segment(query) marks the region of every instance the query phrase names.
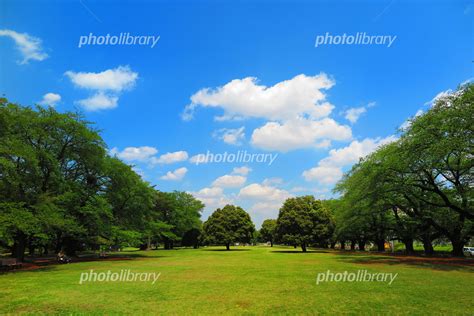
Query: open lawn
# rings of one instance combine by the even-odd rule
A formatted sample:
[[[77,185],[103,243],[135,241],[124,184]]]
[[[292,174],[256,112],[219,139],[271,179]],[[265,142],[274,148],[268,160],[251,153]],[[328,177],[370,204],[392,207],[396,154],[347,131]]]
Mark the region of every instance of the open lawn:
[[[235,247],[230,251],[224,251],[222,247],[191,249],[144,251],[130,251],[120,254],[121,258],[110,258],[100,261],[81,262],[64,265],[52,265],[39,269],[0,274],[0,313],[59,313],[114,314],[118,313],[141,314],[305,314],[329,313],[372,314],[473,314],[474,267],[472,259],[425,259],[413,257],[396,257],[385,255],[346,253],[322,250],[311,250],[307,253],[301,253],[298,248],[262,247]],[[334,272],[366,270],[374,272],[399,274],[390,286],[385,282],[327,282],[316,285],[316,274],[329,270]],[[149,282],[90,282],[79,285],[80,275],[92,269],[96,272],[118,272],[129,268],[131,272],[162,273],[154,285]]]

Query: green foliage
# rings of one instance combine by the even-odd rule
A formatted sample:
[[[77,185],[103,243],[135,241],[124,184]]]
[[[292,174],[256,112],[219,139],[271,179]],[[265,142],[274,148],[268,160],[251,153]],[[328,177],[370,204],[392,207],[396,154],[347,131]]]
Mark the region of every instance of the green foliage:
[[[255,229],[254,225],[251,220],[250,215],[241,208],[233,205],[227,205],[221,209],[217,209],[208,219],[203,226],[206,242],[210,244],[221,245],[226,245],[228,251],[231,244],[238,242],[244,243],[248,243],[252,240]]]
[[[133,171],[132,167],[113,157],[107,156],[105,145],[97,130],[79,114],[70,112],[60,113],[52,108],[37,108],[23,107],[9,102],[5,99],[0,99],[0,247],[11,249],[14,256],[22,260],[26,248],[49,248],[57,251],[64,249],[71,254],[80,249],[118,248],[128,245],[149,245],[163,240],[179,241],[187,231],[201,229],[200,215],[204,205],[189,194],[182,192],[164,193],[158,192]]]
[[[263,221],[262,226],[259,233],[260,233],[260,239],[264,242],[270,242],[272,247],[274,242],[275,238],[277,222],[275,219],[267,219]]]
[[[334,223],[331,214],[323,205],[321,201],[317,200],[312,196],[301,196],[303,197],[290,198],[286,200],[280,210],[277,222],[277,228],[276,228],[278,239],[285,243],[292,245],[301,245],[303,252],[306,252],[306,247],[312,244],[316,244],[322,246],[326,246],[333,233],[334,227]]]
[[[407,251],[413,251],[413,242],[416,238],[426,245],[427,253],[432,252],[431,242],[442,235],[448,237],[453,245],[453,254],[462,256],[462,246],[472,237],[474,230],[473,225],[474,213],[472,203],[474,199],[473,183],[474,155],[474,114],[474,85],[468,84],[449,96],[439,99],[433,107],[424,114],[413,119],[397,141],[382,147],[356,164],[337,186],[335,190],[343,194],[341,202],[346,208],[338,214],[338,232],[341,238],[352,238],[351,228],[357,227],[357,231],[362,232],[379,245],[383,245],[383,240],[395,238],[403,241],[407,247]]]

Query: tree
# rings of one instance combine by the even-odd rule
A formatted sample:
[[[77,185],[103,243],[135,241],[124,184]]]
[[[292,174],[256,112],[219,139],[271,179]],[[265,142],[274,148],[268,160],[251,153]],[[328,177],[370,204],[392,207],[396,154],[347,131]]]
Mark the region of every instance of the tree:
[[[8,228],[2,231],[12,243],[12,253],[17,259],[22,260],[26,246],[42,241],[54,243],[57,249],[67,243],[74,252],[74,245],[80,244],[79,240],[87,236],[86,242],[96,238],[103,222],[109,218],[108,208],[101,197],[95,196],[101,187],[102,165],[105,154],[105,145],[97,131],[77,113],[59,113],[52,108],[40,108],[34,109],[13,104],[2,98],[0,102],[0,199],[2,203],[0,219]],[[17,220],[20,215],[26,219],[26,223]]]
[[[240,207],[232,205],[225,205],[222,209],[218,208],[208,219],[203,225],[206,241],[211,244],[221,245],[225,245],[227,250],[229,250],[231,244],[238,242],[249,243],[253,237],[253,233],[255,228],[249,214]]]
[[[290,198],[285,201],[279,212],[276,231],[279,240],[292,245],[300,245],[303,252],[307,252],[307,246],[313,244],[323,245],[328,243],[333,233],[334,227],[334,222],[330,213],[323,205],[321,201],[317,200],[312,196],[301,196],[303,197]]]
[[[157,213],[157,218],[167,224],[170,225],[171,229],[161,234],[160,238],[164,243],[165,249],[171,249],[174,247],[174,243],[180,241],[188,232],[187,239],[192,236],[188,234],[195,234],[201,230],[202,223],[200,219],[204,204],[195,198],[190,193],[175,191],[173,192],[157,192],[155,203],[155,209]],[[194,245],[197,245],[198,239],[197,241],[198,236],[195,236]]]
[[[263,221],[262,226],[260,230],[260,238],[265,242],[270,242],[272,248],[274,242],[276,229],[277,221],[274,219],[267,219]]]

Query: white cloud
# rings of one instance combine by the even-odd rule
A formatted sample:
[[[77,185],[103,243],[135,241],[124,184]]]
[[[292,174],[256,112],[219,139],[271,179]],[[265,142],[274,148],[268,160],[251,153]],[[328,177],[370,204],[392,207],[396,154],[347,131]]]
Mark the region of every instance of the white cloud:
[[[110,153],[117,156],[117,157],[126,161],[137,161],[146,162],[159,151],[156,148],[148,146],[143,146],[141,147],[126,147],[124,150],[120,151],[115,147],[111,149]]]
[[[90,73],[68,71],[64,74],[70,78],[71,82],[78,87],[86,89],[95,90],[120,92],[123,90],[128,89],[133,87],[138,77],[138,73],[132,71],[129,66],[120,66],[114,69],[109,69],[98,73],[88,72]]]
[[[225,143],[233,145],[241,145],[245,137],[245,133],[244,132],[245,128],[243,125],[242,127],[235,129],[230,129],[226,128],[220,129],[214,132],[213,136],[224,141]]]
[[[188,120],[192,118],[194,111],[198,106],[216,108],[222,108],[224,111],[224,119],[231,119],[235,117],[246,117],[265,118],[271,120],[282,120],[291,119],[302,114],[306,114],[313,118],[319,118],[328,116],[334,107],[325,101],[325,94],[320,90],[325,90],[330,88],[334,85],[334,81],[329,78],[325,73],[314,76],[307,76],[303,74],[296,76],[292,79],[280,82],[270,87],[262,85],[258,85],[258,80],[253,77],[249,77],[242,79],[235,79],[221,87],[214,89],[207,88],[200,90],[191,97],[191,104],[187,106],[183,114],[183,119]]]
[[[335,107],[326,100],[326,91],[336,83],[325,74],[321,74],[314,76],[298,75],[291,79],[280,82],[270,87],[259,85],[257,79],[253,77],[233,80],[223,86],[212,89],[208,88],[200,90],[191,97],[191,104],[186,107],[183,114],[183,119],[188,120],[192,118],[197,107],[219,108],[223,110],[223,115],[215,118],[220,121],[235,119],[258,118],[268,120],[264,125],[254,130],[251,137],[251,143],[256,147],[267,150],[274,150],[283,152],[304,148],[328,148],[331,144],[331,140],[351,140],[351,128],[346,125],[341,125],[332,119],[328,117]],[[234,133],[227,135],[227,143],[235,143],[239,141]]]
[[[164,180],[168,180],[177,181],[182,180],[186,174],[188,170],[187,168],[183,167],[177,169],[176,170],[167,172],[166,175],[161,177],[160,179]]]
[[[84,108],[89,111],[98,111],[102,110],[111,109],[117,107],[118,97],[113,95],[109,95],[103,92],[99,92],[88,98],[77,101],[75,102],[80,105]]]
[[[9,37],[14,40],[16,47],[20,52],[24,60],[19,61],[20,64],[27,64],[30,60],[34,60],[41,61],[47,58],[49,56],[42,50],[42,41],[38,38],[30,35],[26,33],[19,33],[15,31],[6,29],[2,29],[0,32],[0,36]]]
[[[188,159],[188,153],[185,151],[177,151],[175,152],[169,152],[160,156],[159,158],[153,157],[152,156],[151,162],[157,164],[169,164],[184,161]]]
[[[342,167],[348,166],[359,161],[359,159],[369,154],[374,151],[380,146],[397,140],[393,135],[382,139],[379,138],[375,139],[367,138],[361,141],[354,141],[348,146],[338,149],[334,149],[329,152],[329,156],[319,161],[317,166],[303,172],[303,177],[308,181],[317,181],[323,184],[335,184],[343,175]]]
[[[246,175],[252,170],[246,166],[242,166],[244,167],[238,167],[234,168],[231,174],[224,175],[216,179],[212,184],[213,187],[228,188],[236,188],[240,187],[245,184],[246,180],[247,180]]]
[[[317,121],[301,118],[297,118],[283,123],[273,122],[268,122],[263,126],[254,130],[251,139],[251,143],[256,147],[268,150],[275,150],[285,152],[292,150],[303,148],[308,148],[312,147],[319,148],[328,146],[330,140],[349,140],[353,136],[349,126],[339,124],[331,118],[325,118]]]
[[[276,177],[272,178],[267,178],[261,183],[265,186],[269,186],[275,184],[281,184],[283,183],[283,179],[281,178]]]
[[[227,204],[232,204],[233,200],[225,195],[222,188],[218,187],[214,187],[208,188],[207,187],[195,192],[188,192],[191,194],[197,199],[201,201],[206,205],[206,209],[210,211],[215,209],[224,207]]]
[[[258,202],[251,206],[250,211],[253,221],[261,219],[259,222],[264,221],[262,220],[268,218],[272,218],[276,219],[277,218],[279,209],[280,209],[284,202],[284,200],[276,202],[263,201],[265,202]]]
[[[341,167],[328,166],[321,165],[305,171],[304,170],[303,175],[307,181],[315,180],[323,184],[333,184],[337,182],[343,176],[343,172]]]
[[[265,218],[276,218],[278,215],[278,211],[286,199],[292,197],[293,195],[284,189],[280,189],[271,185],[267,182],[262,184],[254,183],[247,186],[241,189],[238,195],[238,199],[254,202],[249,208],[249,212],[251,215],[253,220],[260,224]]]
[[[263,184],[253,183],[241,189],[238,195],[240,198],[244,198],[253,200],[268,201],[272,201],[274,202],[279,201],[283,201],[287,198],[291,196],[291,194],[285,190],[281,189],[268,185]]]
[[[359,118],[362,114],[366,112],[366,108],[364,107],[360,107],[356,108],[351,108],[346,111],[344,117],[352,123],[352,124],[356,123]]]
[[[212,184],[213,187],[230,188],[234,188],[241,187],[246,181],[247,180],[245,176],[237,175],[225,175],[216,179]]]
[[[51,106],[53,107],[61,100],[61,96],[59,94],[53,93],[46,93],[43,97],[39,104],[44,105]]]
[[[98,73],[88,72],[78,72],[68,71],[64,73],[76,87],[89,90],[96,91],[95,94],[85,99],[76,102],[87,110],[92,111],[110,109],[117,107],[117,104],[120,93],[126,90],[133,88],[138,78],[138,73],[132,71],[129,66],[120,66],[114,69],[109,69]]]
[[[247,175],[252,169],[246,166],[241,166],[243,167],[235,167],[232,172],[234,174]]]

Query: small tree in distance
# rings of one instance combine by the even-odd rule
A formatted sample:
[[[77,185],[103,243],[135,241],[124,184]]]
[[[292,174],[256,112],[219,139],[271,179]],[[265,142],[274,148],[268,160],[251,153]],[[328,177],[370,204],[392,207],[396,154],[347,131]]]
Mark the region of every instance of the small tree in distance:
[[[236,242],[249,243],[252,239],[255,228],[249,214],[240,207],[232,205],[226,205],[224,208],[216,210],[203,225],[203,229],[205,234],[205,241],[211,244],[222,245],[226,245],[226,250],[230,250],[230,245]]]
[[[262,241],[267,242],[269,241],[272,248],[275,238],[275,234],[277,223],[278,222],[274,219],[267,219],[263,221],[262,226],[260,230],[260,236]]]

